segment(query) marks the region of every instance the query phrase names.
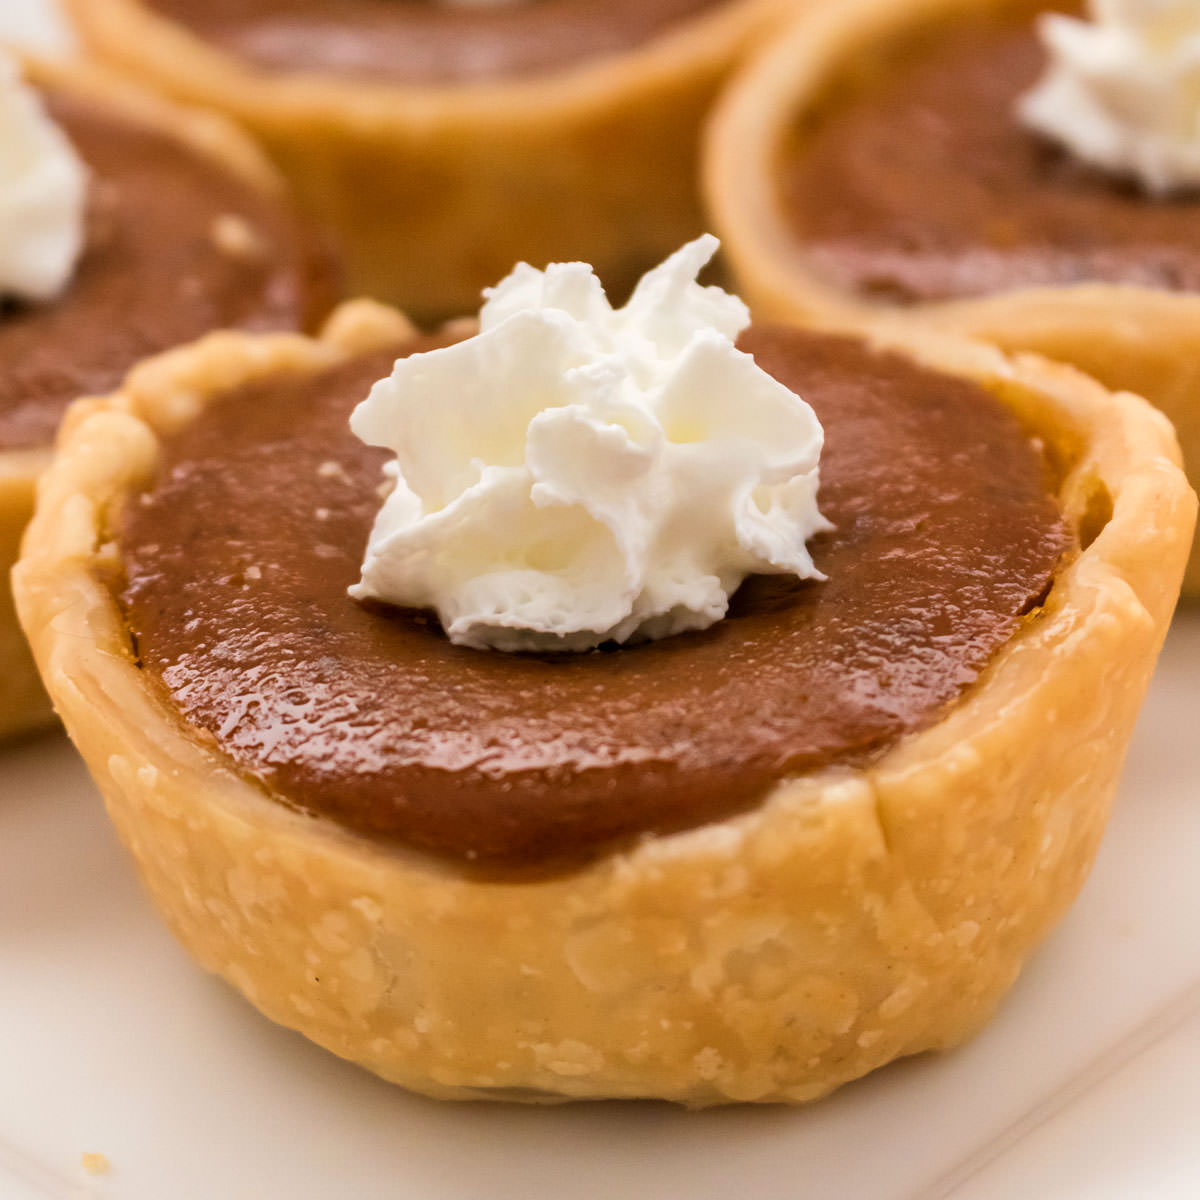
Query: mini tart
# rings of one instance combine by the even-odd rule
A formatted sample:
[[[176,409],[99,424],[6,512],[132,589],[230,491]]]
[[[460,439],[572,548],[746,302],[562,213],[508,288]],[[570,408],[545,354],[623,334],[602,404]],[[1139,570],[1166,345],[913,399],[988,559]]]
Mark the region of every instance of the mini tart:
[[[96,105],[98,109],[172,137],[201,158],[260,193],[283,205],[286,189],[282,180],[250,140],[218,116],[181,109],[139,91],[97,69],[27,64],[26,75],[35,86],[49,88]],[[53,716],[16,617],[8,586],[0,587],[0,739],[29,733],[48,724]],[[6,580],[18,557],[22,533],[33,511],[36,481],[49,460],[51,434],[44,445],[8,446],[0,442],[0,576]],[[335,296],[329,266],[316,251],[310,264],[312,289],[307,301],[311,317],[329,308]],[[122,369],[126,370],[135,364],[129,360]]]
[[[1112,388],[1145,396],[1173,420],[1193,483],[1200,473],[1200,295],[1133,285],[1097,282],[1017,288],[974,297],[891,306],[839,288],[821,273],[786,216],[779,186],[779,166],[793,130],[819,115],[828,101],[830,82],[850,70],[853,79],[886,58],[886,50],[919,31],[921,37],[961,15],[1007,9],[1025,13],[1062,6],[1021,0],[844,0],[806,10],[777,44],[750,62],[722,99],[708,131],[704,168],[707,205],[741,291],[757,312],[770,317],[834,324],[880,318],[906,326],[919,323],[990,341],[1007,351],[1027,350],[1073,364]],[[1196,545],[1186,573],[1184,592],[1200,595],[1200,544]]]
[[[75,0],[73,13],[90,51],[141,82],[185,101],[216,109],[238,120],[264,143],[314,215],[336,229],[342,241],[354,290],[402,305],[420,321],[476,310],[481,289],[499,281],[520,258],[535,263],[585,259],[618,288],[703,228],[695,180],[700,122],[718,87],[749,45],[792,6],[788,0],[727,0],[677,23],[635,50],[532,77],[457,85],[399,85],[262,69],[225,52],[134,0]]]
[[[808,1101],[899,1056],[956,1045],[984,1023],[1029,953],[1077,893],[1095,853],[1132,726],[1173,608],[1196,513],[1167,421],[1136,397],[1111,395],[1073,370],[956,341],[878,333],[877,340],[941,372],[981,382],[1045,441],[1062,478],[1057,500],[1082,549],[1061,566],[1038,618],[1023,623],[966,694],[929,729],[905,738],[867,767],[826,769],[780,782],[747,813],[690,831],[650,838],[577,867],[534,877],[491,877],[294,812],[190,725],[136,662],[118,596],[123,565],[112,533],[128,500],[154,475],[161,439],[193,420],[214,395],[251,381],[308,375],[406,337],[399,315],[362,302],[339,311],[320,340],[220,334],[139,367],[115,397],[78,404],[69,417],[15,576],[19,608],[47,685],[164,917],[189,950],[275,1020],[392,1081],[436,1097],[541,1101],[595,1097],[657,1097],[699,1106],[734,1101]]]

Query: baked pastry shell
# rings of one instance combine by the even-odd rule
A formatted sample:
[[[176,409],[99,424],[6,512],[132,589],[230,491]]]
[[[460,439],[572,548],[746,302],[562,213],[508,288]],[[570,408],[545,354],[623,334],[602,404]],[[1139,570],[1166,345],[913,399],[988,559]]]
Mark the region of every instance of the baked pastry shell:
[[[615,851],[582,868],[541,878],[489,878],[292,811],[188,724],[138,666],[109,580],[121,576],[112,530],[118,509],[154,472],[160,437],[187,424],[217,393],[251,379],[313,371],[406,334],[403,317],[362,301],[338,311],[322,338],[220,334],[140,366],[116,396],[75,406],[65,425],[16,574],[19,610],[48,687],[162,916],[203,966],[223,976],[272,1019],[399,1084],[436,1097],[535,1100],[653,1096],[697,1106],[737,1101],[808,1101],[899,1056],[956,1045],[985,1022],[1027,956],[1077,893],[1096,851],[1129,736],[1172,611],[1196,513],[1167,421],[1137,397],[1111,395],[1074,370],[955,341],[907,337],[902,349],[935,368],[980,379],[1044,438],[1062,475],[1061,504],[1085,546],[1060,572],[1043,608],[1030,616],[964,697],[933,728],[906,738],[866,769],[832,768],[779,783],[754,809],[734,819]]]
[[[519,258],[538,264],[586,258],[609,284],[624,285],[704,228],[696,180],[700,126],[719,86],[752,43],[793,9],[797,0],[728,0],[710,13],[687,19],[634,50],[537,77],[462,85],[406,86],[340,79],[314,73],[262,71],[213,46],[134,0],[71,0],[72,13],[91,52],[139,81],[176,98],[224,112],[255,133],[280,165],[312,215],[338,231],[354,291],[396,303],[423,322],[477,309],[481,290],[499,281]]]
[[[778,186],[778,163],[797,118],[821,110],[828,82],[850,62],[867,63],[898,36],[968,12],[1034,6],[1027,0],[841,0],[835,4],[807,6],[777,43],[748,62],[724,94],[708,127],[704,155],[704,184],[708,209],[741,293],[759,316],[837,326],[863,320],[896,322],[901,328],[921,325],[992,342],[1007,351],[1030,351],[1077,366],[1111,389],[1130,391],[1149,399],[1174,422],[1192,485],[1200,484],[1200,296],[1136,286],[1098,283],[1013,289],[973,298],[898,307],[865,300],[828,282],[813,265],[803,243],[789,223]],[[1196,543],[1186,573],[1184,591],[1200,597],[1200,542]]]
[[[0,451],[0,740],[36,732],[53,721],[53,714],[17,618],[8,577],[19,556],[21,539],[33,511],[36,480],[49,461],[49,450]]]
[[[287,186],[256,145],[231,123],[217,115],[179,107],[134,87],[102,68],[27,60],[24,64],[25,75],[34,85],[49,86],[87,98],[104,108],[163,131],[262,192],[283,197]],[[0,704],[0,740],[38,731],[53,722],[53,714],[17,620],[7,579],[18,558],[21,535],[33,512],[36,479],[49,461],[50,446],[38,449],[0,449]]]

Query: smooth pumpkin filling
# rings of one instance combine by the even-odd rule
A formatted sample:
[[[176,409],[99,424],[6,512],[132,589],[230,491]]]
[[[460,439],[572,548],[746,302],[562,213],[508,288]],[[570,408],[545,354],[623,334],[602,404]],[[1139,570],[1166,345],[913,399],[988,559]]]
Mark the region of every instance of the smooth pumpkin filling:
[[[347,415],[398,354],[431,348],[429,338],[313,376],[276,378],[220,396],[190,427],[166,439],[158,475],[125,509],[118,537],[125,569],[120,595],[139,662],[181,716],[284,803],[375,837],[492,870],[544,870],[584,861],[640,835],[697,827],[756,805],[780,780],[834,764],[867,763],[906,734],[936,722],[1039,606],[1072,542],[1055,499],[1044,454],[1003,404],[982,387],[844,337],[753,327],[740,341],[762,366],[813,405],[826,430],[820,505],[837,529],[812,543],[825,582],[754,576],[735,594],[729,617],[704,632],[577,655],[515,655],[453,646],[426,612],[366,607],[348,598],[380,499],[382,457],[348,432]]]
[[[49,445],[66,405],[79,397],[112,391],[136,362],[215,329],[280,330],[307,327],[328,309],[335,296],[330,267],[288,211],[169,135],[63,91],[46,95],[50,115],[63,127],[91,172],[85,251],[64,294],[50,303],[5,302],[0,311],[0,450]]]
[[[831,80],[823,97],[798,117],[778,166],[782,208],[815,269],[832,284],[866,298],[902,305],[977,296],[1016,288],[1097,281],[1187,292],[1200,291],[1200,194],[1154,200],[1136,185],[1087,166],[1020,123],[1014,107],[1045,70],[1046,54],[1034,27],[1038,12],[1079,10],[1079,5],[1007,1],[930,27],[927,23],[849,64]]]
[[[535,0],[497,5],[439,3],[434,0],[148,0],[149,8],[181,24],[226,52],[266,70],[313,72],[346,78],[405,84],[452,84],[541,75],[632,50],[681,22],[729,0]]]

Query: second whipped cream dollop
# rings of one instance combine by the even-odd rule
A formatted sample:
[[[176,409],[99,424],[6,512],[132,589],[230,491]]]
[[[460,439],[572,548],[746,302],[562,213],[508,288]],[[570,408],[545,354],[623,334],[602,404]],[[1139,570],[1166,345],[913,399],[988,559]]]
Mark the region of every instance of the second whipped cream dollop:
[[[731,594],[751,572],[819,577],[804,543],[827,526],[816,505],[823,431],[810,407],[733,346],[750,321],[739,299],[695,280],[718,244],[707,236],[691,243],[643,278],[626,307],[614,310],[587,264],[555,264],[542,273],[524,264],[489,294],[477,336],[445,349],[403,358],[352,416],[352,429],[363,441],[395,451],[395,486],[376,521],[356,597],[436,610],[450,639],[461,644],[515,651],[586,650],[607,641],[656,638],[707,627],[724,617]]]
[[[38,301],[54,298],[68,284],[84,242],[87,193],[87,171],[68,138],[47,115],[37,94],[22,82],[18,68],[10,58],[0,52],[0,295]]]
[[[1052,61],[1045,78],[1021,100],[1020,115],[1034,129],[1059,142],[1084,161],[1116,174],[1135,177],[1155,196],[1200,187],[1200,0],[1090,0],[1093,23],[1056,15],[1042,17],[1041,31]]]

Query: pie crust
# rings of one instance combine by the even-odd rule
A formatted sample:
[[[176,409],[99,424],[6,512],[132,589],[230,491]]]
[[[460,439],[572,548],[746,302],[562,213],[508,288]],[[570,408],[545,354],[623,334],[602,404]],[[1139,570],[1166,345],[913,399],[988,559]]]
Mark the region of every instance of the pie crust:
[[[704,165],[706,201],[740,292],[760,317],[838,325],[866,319],[893,321],[903,327],[920,324],[990,341],[1008,352],[1026,350],[1075,365],[1114,390],[1127,390],[1148,398],[1174,422],[1193,485],[1200,481],[1200,295],[1168,292],[1145,287],[1099,283],[1015,289],[982,297],[890,308],[839,289],[814,270],[803,245],[790,226],[778,195],[776,163],[798,114],[818,109],[826,81],[839,66],[909,30],[962,13],[1012,5],[1015,0],[841,0],[836,4],[809,6],[777,43],[750,62],[722,97],[707,133]],[[1187,566],[1184,591],[1200,596],[1200,541]]]
[[[165,131],[260,190],[281,196],[286,188],[282,180],[251,141],[222,117],[180,108],[134,88],[100,68],[29,62],[25,64],[26,76],[35,84],[49,85],[92,99],[95,103]],[[53,715],[13,609],[9,587],[0,585],[0,739],[30,733],[51,723]],[[48,446],[43,450],[0,450],[0,579],[6,580],[18,557],[20,537],[33,511],[36,482],[50,455]]]
[[[536,264],[584,258],[611,285],[632,284],[642,271],[703,230],[703,219],[695,182],[700,123],[720,84],[751,44],[795,5],[795,0],[728,0],[712,12],[693,17],[630,53],[527,79],[466,85],[402,86],[260,70],[220,50],[133,0],[70,0],[74,17],[91,52],[142,83],[185,101],[216,109],[238,120],[265,144],[313,215],[339,232],[353,290],[401,305],[423,322],[477,309],[482,288],[497,283],[520,258]]]
[[[311,372],[404,335],[404,318],[365,301],[340,309],[320,339],[222,333],[139,366],[120,393],[71,410],[15,575],[19,609],[49,690],[156,902],[174,932],[206,968],[222,975],[271,1018],[389,1079],[430,1096],[544,1101],[594,1097],[658,1097],[697,1106],[735,1101],[808,1101],[899,1056],[956,1045],[983,1024],[1038,942],[1078,892],[1097,848],[1132,726],[1175,603],[1196,509],[1168,422],[1136,396],[1113,396],[1073,369],[933,335],[871,335],[935,368],[982,381],[1044,439],[1062,480],[1059,499],[1083,549],[1063,566],[1043,610],[1026,622],[957,705],[934,727],[903,740],[868,768],[837,767],[781,782],[749,813],[688,832],[652,838],[586,866],[540,879],[488,877],[292,812],[182,720],[161,689],[139,670],[111,584],[121,569],[110,531],[116,512],[154,471],[159,434],[182,427],[220,390],[277,373]]]

